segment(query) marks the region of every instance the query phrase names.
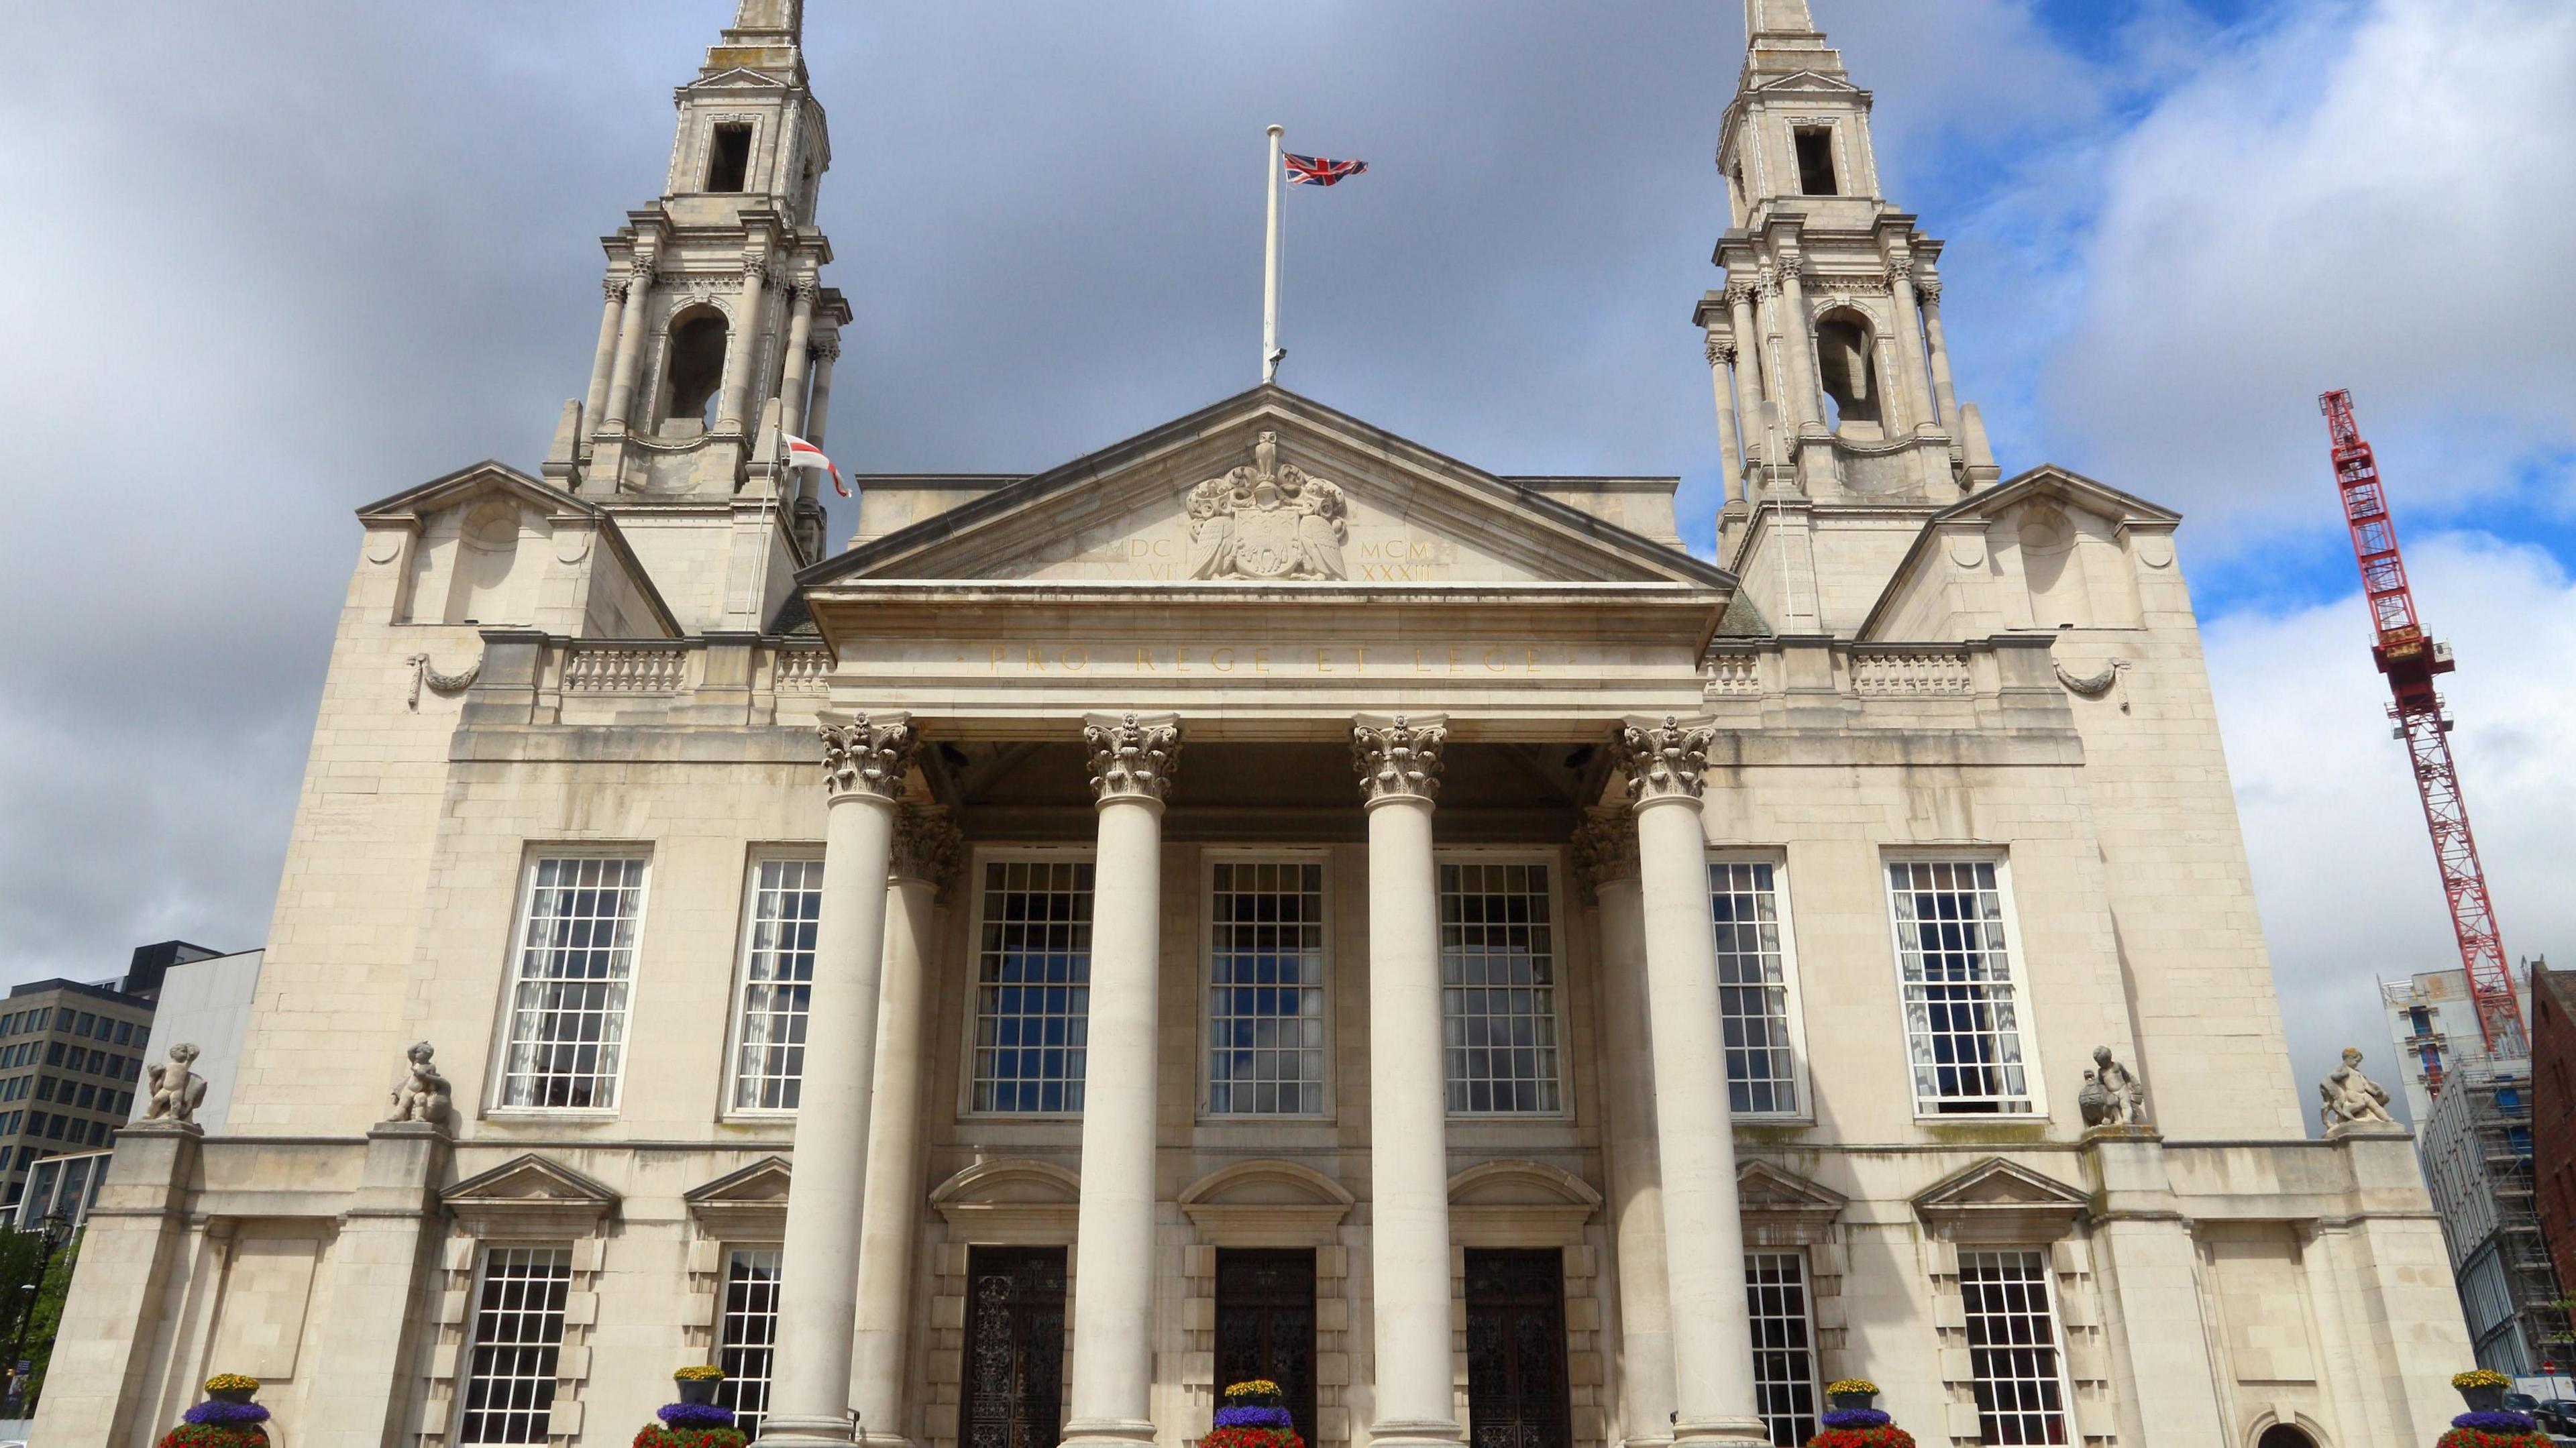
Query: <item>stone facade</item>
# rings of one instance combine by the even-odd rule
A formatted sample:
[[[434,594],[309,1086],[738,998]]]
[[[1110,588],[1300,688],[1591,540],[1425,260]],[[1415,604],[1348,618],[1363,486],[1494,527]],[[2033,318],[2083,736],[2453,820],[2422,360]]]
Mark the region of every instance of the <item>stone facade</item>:
[[[624,1443],[688,1362],[725,1361],[768,1443],[1168,1445],[1200,1438],[1227,1379],[1278,1376],[1315,1444],[1782,1442],[1810,1430],[1825,1380],[1860,1373],[1924,1442],[2414,1445],[2439,1432],[2468,1346],[2404,1131],[2362,1124],[2313,1141],[2281,1032],[2170,511],[2050,465],[2003,478],[1950,384],[1930,242],[1876,196],[1867,106],[1796,0],[1763,0],[1720,150],[1738,222],[1719,244],[1731,285],[1700,307],[1731,483],[1717,565],[1680,547],[1668,478],[1506,478],[1267,385],[1040,475],[868,479],[853,546],[825,558],[810,497],[777,467],[777,430],[822,438],[839,309],[810,205],[827,154],[790,0],[748,0],[681,102],[669,193],[612,237],[597,364],[538,477],[484,463],[360,510],[360,541],[226,1132],[155,1121],[127,1131],[93,1221],[36,1435],[51,1448],[148,1444],[217,1368],[258,1373],[288,1448]],[[2088,1130],[2085,1082],[2107,1046],[2138,1108]],[[451,1109],[385,1120],[429,1042]]]

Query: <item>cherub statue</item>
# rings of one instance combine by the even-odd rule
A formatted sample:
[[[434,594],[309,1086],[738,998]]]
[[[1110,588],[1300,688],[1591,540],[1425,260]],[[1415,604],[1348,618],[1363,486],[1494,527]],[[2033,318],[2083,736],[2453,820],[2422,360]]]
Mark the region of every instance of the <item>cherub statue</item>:
[[[171,1046],[168,1062],[150,1066],[147,1075],[149,1091],[145,1120],[166,1119],[185,1124],[193,1123],[194,1112],[204,1099],[208,1086],[206,1078],[190,1069],[201,1052],[195,1044],[183,1042]]]
[[[450,1083],[432,1064],[434,1046],[423,1040],[410,1047],[407,1054],[410,1065],[407,1079],[391,1092],[392,1112],[385,1120],[389,1123],[415,1121],[436,1125],[446,1125],[452,1111],[452,1089]]]
[[[2087,1126],[2141,1126],[2147,1123],[2141,1084],[2133,1073],[2115,1060],[2109,1047],[2101,1045],[2094,1052],[2095,1069],[2085,1073],[2088,1085],[2078,1098]]]
[[[2395,1124],[2387,1108],[2389,1093],[2369,1079],[2359,1068],[2364,1055],[2358,1048],[2348,1047],[2342,1052],[2342,1064],[2320,1083],[2322,1124],[2329,1129],[2340,1124],[2369,1122]]]

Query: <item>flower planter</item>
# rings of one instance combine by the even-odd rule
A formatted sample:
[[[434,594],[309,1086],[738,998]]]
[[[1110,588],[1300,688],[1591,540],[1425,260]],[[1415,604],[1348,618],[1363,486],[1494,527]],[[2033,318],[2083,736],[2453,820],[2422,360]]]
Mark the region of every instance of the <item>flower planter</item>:
[[[1828,1394],[1829,1406],[1836,1411],[1869,1409],[1873,1407],[1876,1394],[1871,1392],[1835,1392]]]
[[[254,1388],[225,1388],[208,1390],[208,1396],[211,1400],[237,1404],[246,1404],[251,1402],[258,1389]]]
[[[713,1403],[721,1379],[709,1378],[681,1378],[675,1380],[679,1403],[704,1405]]]

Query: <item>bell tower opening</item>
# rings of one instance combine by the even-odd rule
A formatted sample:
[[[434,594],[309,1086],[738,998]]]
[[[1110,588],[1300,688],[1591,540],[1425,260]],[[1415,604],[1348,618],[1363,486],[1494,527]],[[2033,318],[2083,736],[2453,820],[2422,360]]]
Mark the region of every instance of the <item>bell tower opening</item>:
[[[740,193],[745,189],[753,134],[753,126],[746,122],[727,122],[715,125],[712,130],[705,187],[709,193]]]
[[[1833,131],[1830,126],[1801,126],[1794,129],[1793,137],[1802,195],[1830,196],[1839,194],[1834,156]]]
[[[660,412],[662,423],[695,423],[688,431],[702,431],[712,425],[711,411],[723,379],[729,330],[726,318],[712,306],[699,305],[682,311],[672,322],[666,354]]]
[[[1876,337],[1867,320],[1849,311],[1837,311],[1818,321],[1816,332],[1819,373],[1828,404],[1835,414],[1829,421],[1836,432],[1853,422],[1876,424],[1882,420],[1880,388],[1873,361]]]

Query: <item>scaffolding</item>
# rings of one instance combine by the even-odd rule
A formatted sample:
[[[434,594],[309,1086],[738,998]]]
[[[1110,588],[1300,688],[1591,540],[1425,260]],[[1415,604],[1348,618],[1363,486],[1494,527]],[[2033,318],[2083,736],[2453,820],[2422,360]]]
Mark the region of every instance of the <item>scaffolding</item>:
[[[2418,1145],[2444,1229],[2479,1364],[2526,1376],[2546,1362],[2566,1363],[2576,1352],[2576,1342],[2536,1214],[2532,1134],[2532,1079],[2528,1057],[2454,1063]]]

